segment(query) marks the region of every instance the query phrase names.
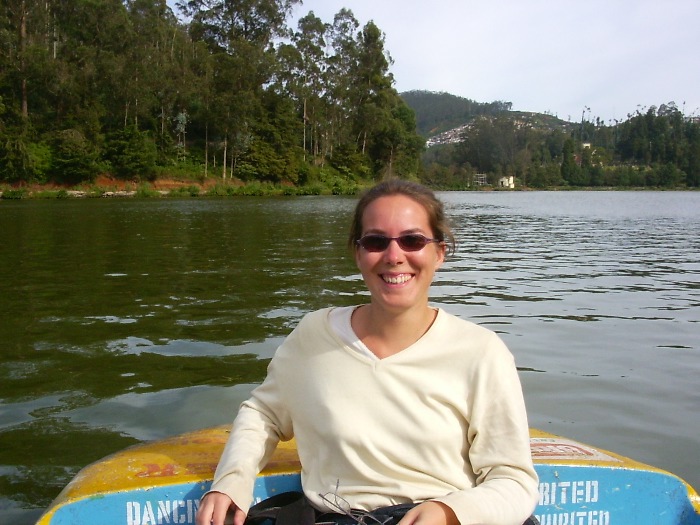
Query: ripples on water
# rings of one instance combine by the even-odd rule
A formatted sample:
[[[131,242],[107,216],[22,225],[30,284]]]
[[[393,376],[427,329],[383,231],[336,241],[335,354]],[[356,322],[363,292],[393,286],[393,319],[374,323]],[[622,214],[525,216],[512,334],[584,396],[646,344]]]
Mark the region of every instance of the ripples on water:
[[[266,363],[281,340],[306,312],[328,305],[354,304],[368,299],[344,243],[353,199],[330,198],[0,203],[4,239],[0,269],[7,278],[0,286],[0,329],[4,335],[0,355],[0,522],[30,523],[80,467],[128,444],[230,421],[238,404],[264,375]],[[498,331],[514,353],[520,369],[532,426],[579,439],[673,471],[700,488],[697,453],[700,444],[698,331],[700,294],[700,193],[599,193],[443,193],[460,246],[438,275],[432,292],[435,304]]]
[[[445,196],[456,219],[462,255],[449,264],[436,286],[438,302],[499,332],[516,354],[517,363],[533,372],[521,374],[533,426],[577,438],[671,470],[699,486],[697,451],[700,440],[698,375],[700,371],[698,309],[700,302],[700,195],[669,193],[537,193],[527,194],[490,194],[452,195]]]

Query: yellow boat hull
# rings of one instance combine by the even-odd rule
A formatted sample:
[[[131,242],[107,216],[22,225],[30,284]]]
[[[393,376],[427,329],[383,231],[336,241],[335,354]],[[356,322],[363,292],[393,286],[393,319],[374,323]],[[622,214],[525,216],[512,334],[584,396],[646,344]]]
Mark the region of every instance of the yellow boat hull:
[[[116,453],[84,468],[64,489],[40,519],[37,525],[85,525],[89,524],[120,525],[193,524],[200,497],[209,488],[215,469],[231,428],[223,426],[197,431],[150,443],[141,444]],[[536,430],[531,430],[531,449],[540,480],[540,502],[535,513],[543,525],[665,525],[700,525],[700,498],[690,486],[673,475],[617,454]],[[257,480],[255,494],[257,501],[284,490],[300,490],[299,465],[294,441],[280,444],[271,460]]]

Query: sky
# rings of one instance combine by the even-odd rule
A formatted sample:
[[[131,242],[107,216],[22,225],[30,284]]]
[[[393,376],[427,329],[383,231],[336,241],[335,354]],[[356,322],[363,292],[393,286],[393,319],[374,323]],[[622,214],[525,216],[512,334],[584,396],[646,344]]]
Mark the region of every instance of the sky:
[[[549,113],[565,120],[580,121],[584,113],[588,120],[602,119],[606,123],[625,120],[628,115],[672,102],[687,115],[700,115],[700,0],[590,0],[586,2],[567,0],[305,0],[293,10],[296,19],[312,11],[325,22],[332,23],[334,14],[344,7],[351,10],[362,26],[372,20],[385,33],[385,49],[394,61],[391,69],[397,91],[422,90],[450,93],[479,102],[511,101],[513,110]]]

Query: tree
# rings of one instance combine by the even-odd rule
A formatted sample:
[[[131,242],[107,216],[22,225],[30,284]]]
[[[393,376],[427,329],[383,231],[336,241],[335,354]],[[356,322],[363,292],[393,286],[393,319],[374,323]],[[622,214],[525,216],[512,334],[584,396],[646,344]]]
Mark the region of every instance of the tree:
[[[287,34],[286,19],[292,8],[301,0],[181,0],[177,5],[190,19],[190,33],[194,39],[205,41],[211,53],[212,87],[210,104],[218,109],[214,122],[213,133],[220,137],[222,145],[222,176],[226,179],[227,165],[230,160],[232,172],[238,156],[229,156],[229,143],[236,145],[246,143],[237,139],[247,137],[260,108],[263,88],[273,81],[274,52],[271,47],[273,39]]]
[[[126,95],[128,99],[124,101],[124,115],[123,126],[134,125],[142,129],[151,129],[161,137],[165,134],[167,122],[174,117],[183,112],[182,108],[189,100],[193,76],[188,70],[190,64],[183,50],[191,44],[185,32],[178,27],[175,17],[165,0],[127,0],[126,4],[133,41],[126,52],[129,65],[124,72],[131,87]]]
[[[562,154],[561,175],[563,180],[568,183],[576,185],[579,180],[579,167],[576,162],[575,157],[575,145],[573,139],[568,139],[564,142]]]
[[[686,166],[687,180],[687,184],[692,187],[700,187],[700,124],[694,123],[689,123],[686,127],[685,135],[687,142],[687,162]]]
[[[460,150],[461,162],[467,162],[483,173],[493,173],[508,166],[514,165],[517,152],[519,148],[519,143],[525,144],[523,137],[519,137],[513,120],[507,117],[482,117],[475,120],[471,128],[466,131]]]
[[[9,110],[19,116],[22,128],[29,126],[35,95],[40,96],[42,85],[35,80],[42,75],[50,55],[53,27],[52,18],[55,1],[49,0],[41,1],[35,0],[6,0],[0,13],[0,70],[5,73],[0,75],[0,93],[4,92],[8,100],[16,101]],[[41,108],[41,103],[36,103],[37,110]]]
[[[55,180],[62,183],[74,184],[85,181],[91,182],[96,178],[99,168],[97,161],[99,153],[80,131],[72,129],[67,129],[54,134],[52,147],[53,151],[52,172]]]
[[[299,95],[301,100],[304,135],[303,141],[304,151],[308,151],[315,157],[322,153],[321,143],[326,112],[322,97],[326,87],[325,82],[326,59],[325,52],[326,43],[325,38],[329,27],[311,12],[299,21],[299,31],[294,34],[293,41],[299,53],[300,63],[299,74],[301,82]],[[307,128],[309,132],[307,139]]]
[[[376,172],[381,174],[385,177],[417,175],[419,166],[420,154],[424,147],[424,140],[415,133],[415,116],[412,110],[396,95],[390,106],[385,110],[379,113],[377,119],[381,124],[375,131],[371,141],[370,154],[373,160]]]
[[[359,52],[356,34],[360,25],[350,10],[343,8],[335,15],[330,32],[330,40],[333,52],[332,56],[328,57],[327,81],[328,89],[326,95],[329,107],[330,137],[331,145],[328,154],[333,155],[333,147],[353,141],[352,118],[357,108],[353,96],[353,83]]]
[[[154,179],[157,154],[156,146],[149,133],[139,131],[136,125],[131,125],[112,134],[108,143],[106,158],[110,161],[114,174],[123,179],[150,180]]]
[[[384,47],[385,36],[373,22],[369,22],[363,28],[359,36],[357,61],[353,76],[352,97],[357,108],[357,113],[354,122],[354,133],[359,148],[363,154],[367,152],[368,142],[381,124],[383,114],[382,111],[386,106],[382,103],[386,101],[385,92],[391,89],[393,78],[389,73],[390,58],[385,54]]]

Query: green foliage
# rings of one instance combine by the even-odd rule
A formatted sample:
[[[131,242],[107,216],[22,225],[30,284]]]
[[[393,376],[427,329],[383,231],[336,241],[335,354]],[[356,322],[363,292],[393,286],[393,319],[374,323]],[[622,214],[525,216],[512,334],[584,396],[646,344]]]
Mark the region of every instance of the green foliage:
[[[22,189],[10,189],[2,191],[2,199],[9,200],[19,200],[25,198],[27,194],[26,190]]]
[[[534,162],[529,167],[524,182],[523,180],[524,185],[535,188],[542,189],[551,187],[562,186],[565,182],[561,175],[561,171],[558,165],[554,163],[541,164]]]
[[[65,199],[69,198],[69,194],[67,190],[63,189],[58,190],[42,190],[34,192],[31,195],[32,198],[37,199]]]
[[[573,139],[568,139],[564,144],[562,154],[561,175],[563,180],[567,183],[573,185],[585,185],[584,181],[585,177],[583,172],[578,165],[575,158],[575,145]]]
[[[504,167],[514,163],[517,151],[524,141],[522,134],[515,126],[511,119],[504,117],[489,118],[484,117],[476,120],[471,131],[465,135],[459,151],[461,160],[477,168],[480,172],[495,173]]]
[[[369,179],[372,175],[372,170],[368,157],[357,150],[353,144],[346,143],[338,145],[335,149],[330,161],[330,165],[339,172],[343,173],[347,176],[354,174],[361,179]]]
[[[526,120],[516,114],[474,119],[466,129],[460,143],[432,147],[424,154],[422,179],[441,186],[464,185],[464,180],[456,175],[460,170],[471,170],[475,173],[486,174],[491,185],[503,174],[514,174],[519,187],[543,188],[567,186],[574,187],[626,187],[679,188],[700,186],[700,121],[684,118],[671,102],[657,110],[653,108],[611,128],[599,121],[595,124],[585,121],[575,126],[546,128],[532,118]]]
[[[140,184],[136,190],[135,197],[140,198],[158,198],[162,196],[161,193],[155,190],[148,185]]]
[[[98,154],[95,147],[79,130],[69,129],[58,132],[53,135],[52,146],[53,153],[51,167],[51,172],[53,179],[60,183],[75,184],[86,181],[93,182],[99,173]]]
[[[169,197],[197,197],[200,195],[201,191],[200,187],[196,185],[189,185],[185,186],[182,186],[172,190],[168,194]]]
[[[653,166],[650,172],[647,185],[652,186],[656,186],[666,188],[676,188],[685,184],[686,180],[686,174],[672,163],[667,163],[665,164]]]
[[[362,28],[349,10],[343,9],[327,24],[311,13],[299,20],[298,31],[289,32],[286,23],[299,0],[183,0],[177,3],[188,22],[179,22],[163,0],[45,2],[27,1],[27,33],[2,33],[9,52],[0,56],[0,79],[0,112],[14,130],[0,126],[0,181],[90,183],[101,168],[123,179],[150,180],[164,172],[204,178],[217,171],[225,178],[303,186],[310,167],[330,165],[368,181],[389,172],[407,176],[417,173],[422,145],[415,131],[415,120],[395,92],[382,31],[371,21]]]
[[[470,166],[466,165],[458,166],[454,163],[449,164],[445,164],[438,162],[433,162],[426,165],[421,178],[426,183],[432,187],[448,190],[464,190],[475,189],[475,172]]]
[[[110,135],[106,153],[106,158],[110,163],[114,173],[118,178],[138,180],[154,180],[157,155],[156,145],[147,132],[141,132],[134,126],[129,126]]]
[[[48,181],[49,176],[53,160],[51,146],[43,142],[33,142],[27,145],[27,150],[30,172],[31,173],[30,178],[39,182],[44,182]]]
[[[231,185],[217,184],[212,187],[206,192],[206,196],[211,197],[222,197],[231,196],[235,195],[235,187]]]
[[[3,179],[8,182],[25,181],[31,180],[32,176],[31,163],[29,155],[29,145],[25,136],[19,135],[8,135],[0,138],[0,171],[3,175]]]

